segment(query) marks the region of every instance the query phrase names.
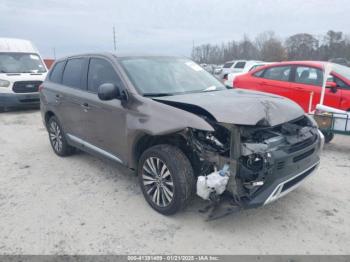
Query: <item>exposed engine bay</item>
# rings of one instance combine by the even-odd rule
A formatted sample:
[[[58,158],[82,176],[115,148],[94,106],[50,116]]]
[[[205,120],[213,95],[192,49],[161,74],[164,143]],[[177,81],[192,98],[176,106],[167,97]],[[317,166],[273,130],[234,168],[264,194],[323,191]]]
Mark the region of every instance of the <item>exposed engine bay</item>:
[[[188,131],[189,141],[194,151],[198,155],[201,167],[197,182],[197,194],[204,199],[209,200],[214,203],[219,201],[224,190],[226,195],[230,196],[232,202],[239,207],[243,207],[244,203],[255,197],[255,194],[267,181],[275,179],[271,177],[273,173],[283,168],[283,158],[292,154],[294,163],[305,158],[314,153],[315,149],[312,149],[305,153],[304,152],[296,156],[293,154],[309,146],[314,144],[318,137],[318,129],[312,120],[308,116],[304,116],[296,120],[272,127],[266,126],[244,126],[228,125],[216,123],[211,123],[216,131],[208,132],[190,129]],[[221,189],[226,186],[225,190]]]

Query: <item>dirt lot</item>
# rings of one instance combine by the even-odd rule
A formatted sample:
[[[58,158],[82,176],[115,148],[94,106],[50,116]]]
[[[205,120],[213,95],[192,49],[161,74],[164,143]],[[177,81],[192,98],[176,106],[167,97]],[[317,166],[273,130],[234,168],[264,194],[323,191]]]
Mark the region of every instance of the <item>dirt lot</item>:
[[[325,147],[320,168],[316,174],[289,195],[268,206],[235,214],[216,221],[204,222],[204,215],[196,212],[204,203],[198,199],[184,212],[172,217],[165,217],[154,212],[144,201],[135,176],[126,169],[98,159],[82,153],[66,158],[59,158],[52,151],[38,111],[23,111],[0,114],[0,254],[108,254],[125,253],[230,254],[350,254],[350,137],[337,136],[333,142]]]

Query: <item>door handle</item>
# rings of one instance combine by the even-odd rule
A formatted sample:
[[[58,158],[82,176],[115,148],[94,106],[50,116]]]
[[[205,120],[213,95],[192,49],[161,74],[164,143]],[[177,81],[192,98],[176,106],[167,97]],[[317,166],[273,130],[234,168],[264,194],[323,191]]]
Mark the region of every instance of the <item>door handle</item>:
[[[90,108],[89,104],[87,102],[83,102],[85,103],[81,104],[82,109],[83,107],[84,112],[87,112]]]

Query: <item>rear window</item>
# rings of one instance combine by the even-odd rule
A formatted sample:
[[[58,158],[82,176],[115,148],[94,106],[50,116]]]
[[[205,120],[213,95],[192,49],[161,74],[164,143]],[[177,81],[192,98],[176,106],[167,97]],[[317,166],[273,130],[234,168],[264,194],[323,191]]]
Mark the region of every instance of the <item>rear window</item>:
[[[231,66],[235,63],[231,62],[228,62],[230,63],[225,63],[223,67],[224,68],[228,68],[233,67]]]
[[[258,71],[253,74],[255,77],[262,77],[265,70],[260,70]]]
[[[245,66],[246,62],[237,62],[234,67],[235,68],[239,69],[243,69]]]
[[[268,79],[282,81],[289,81],[290,71],[291,73],[291,67],[289,66],[279,66],[275,67],[272,67],[265,70],[263,76],[261,77]]]
[[[50,74],[50,81],[54,82],[55,83],[61,83],[62,79],[62,74],[64,69],[65,61],[60,62],[56,63]]]
[[[84,63],[84,59],[82,58],[69,59],[65,67],[63,75],[62,84],[68,86],[76,88],[81,88],[81,81],[82,71]]]

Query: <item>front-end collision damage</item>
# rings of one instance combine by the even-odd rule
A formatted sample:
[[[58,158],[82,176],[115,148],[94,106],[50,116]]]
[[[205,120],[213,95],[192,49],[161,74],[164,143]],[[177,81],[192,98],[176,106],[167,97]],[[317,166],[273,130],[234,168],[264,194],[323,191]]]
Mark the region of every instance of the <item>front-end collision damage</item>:
[[[309,117],[304,116],[296,120],[272,127],[260,126],[241,126],[230,124],[219,123],[211,121],[214,131],[204,131],[188,128],[186,131],[187,140],[194,153],[198,156],[201,168],[199,173],[197,187],[206,183],[207,187],[207,194],[203,194],[203,187],[201,187],[202,194],[199,194],[202,198],[211,200],[214,206],[222,199],[229,197],[231,205],[238,207],[248,207],[250,202],[254,199],[255,201],[260,192],[267,188],[272,182],[278,178],[280,172],[283,176],[286,168],[290,165],[296,164],[301,166],[308,165],[307,161],[316,161],[318,157],[318,153],[322,147],[321,142],[317,143],[315,142],[321,140],[317,127]],[[209,175],[211,180],[215,176],[215,181],[219,184],[226,180],[226,189],[224,194],[217,192],[208,179]],[[219,173],[226,167],[226,175],[220,178]]]

